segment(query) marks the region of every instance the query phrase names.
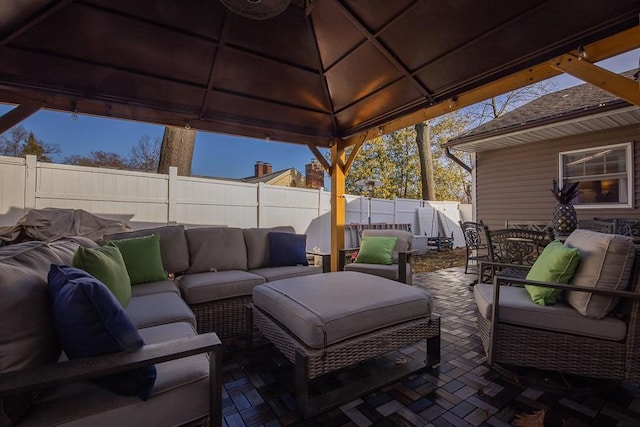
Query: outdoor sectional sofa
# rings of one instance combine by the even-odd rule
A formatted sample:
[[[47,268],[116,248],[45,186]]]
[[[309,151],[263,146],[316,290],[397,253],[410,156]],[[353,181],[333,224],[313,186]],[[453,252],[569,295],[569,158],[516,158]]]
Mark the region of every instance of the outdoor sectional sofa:
[[[214,331],[222,339],[247,332],[247,306],[251,301],[252,290],[257,285],[282,279],[321,273],[330,267],[329,255],[323,255],[322,267],[303,265],[301,257],[305,257],[304,236],[296,235],[293,227],[285,226],[265,228],[206,227],[185,229],[184,225],[171,225],[106,235],[105,240],[121,239],[159,234],[162,263],[167,272],[174,277],[184,300],[195,314],[199,333]],[[283,245],[274,245],[269,233],[285,233],[291,237]],[[297,265],[290,259],[299,260]]]
[[[61,330],[55,313],[57,307],[50,300],[53,272],[71,274],[72,259],[79,246],[96,247],[96,242],[83,238],[71,238],[52,242],[30,241],[0,248],[0,385],[0,425],[46,426],[113,426],[221,424],[221,384],[220,373],[222,345],[215,333],[197,335],[195,316],[181,297],[178,289],[170,279],[133,287],[131,299],[124,311],[144,341],[144,346],[132,352],[124,351],[92,357],[66,359],[61,350]],[[144,402],[142,395],[123,397],[86,380],[126,371],[137,378],[155,363],[155,377],[150,396]],[[101,287],[111,300],[118,304],[101,282],[94,287],[82,288],[80,294],[92,294],[90,308],[99,305],[94,297]],[[74,326],[80,324],[94,324],[97,314],[89,320],[70,324],[72,339],[76,338]],[[112,335],[113,330],[108,326],[94,335]],[[56,315],[65,318],[74,307],[67,307]],[[82,342],[82,346],[91,350],[93,344]]]

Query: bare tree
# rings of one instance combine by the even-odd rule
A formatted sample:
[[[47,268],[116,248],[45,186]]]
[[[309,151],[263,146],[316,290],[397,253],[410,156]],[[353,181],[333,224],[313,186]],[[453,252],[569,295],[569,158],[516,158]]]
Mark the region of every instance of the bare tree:
[[[127,160],[118,154],[113,152],[97,151],[91,151],[88,156],[73,155],[66,157],[62,163],[74,165],[93,167],[107,167],[123,169],[127,167]]]
[[[133,169],[148,171],[157,171],[159,162],[160,152],[160,138],[158,137],[152,141],[151,136],[145,134],[139,138],[138,143],[131,148],[127,166]]]
[[[195,143],[195,138],[196,134],[194,129],[187,129],[182,127],[166,126],[162,140],[158,170],[158,173],[168,173],[170,165],[178,168],[178,174],[184,176],[191,176],[191,166]]]
[[[30,133],[21,125],[12,128],[0,136],[0,154],[6,156],[17,157],[19,156],[23,145],[26,141]]]
[[[510,111],[526,103],[533,101],[541,96],[551,92],[555,89],[554,83],[548,80],[544,80],[533,84],[504,94],[499,96],[493,97],[465,109],[469,115],[474,126],[477,126],[488,121],[501,116]]]

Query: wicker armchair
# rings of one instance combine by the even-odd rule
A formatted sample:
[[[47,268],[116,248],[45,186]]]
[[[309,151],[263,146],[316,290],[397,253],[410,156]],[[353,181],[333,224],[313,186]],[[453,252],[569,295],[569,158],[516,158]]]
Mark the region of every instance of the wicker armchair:
[[[504,364],[528,368],[534,368],[588,377],[635,382],[640,381],[640,293],[640,251],[632,252],[629,284],[626,290],[597,287],[584,283],[559,284],[495,275],[492,284],[479,284],[474,287],[474,295],[478,309],[478,328],[490,365],[500,371]],[[590,301],[601,296],[619,298],[618,303],[609,314],[601,318],[595,318],[584,316],[568,303],[568,292],[591,293]],[[553,306],[539,306],[532,302],[522,287],[526,284],[562,289],[564,297]],[[609,266],[608,274],[621,268]],[[593,267],[585,267],[582,262],[577,269]],[[614,273],[614,282],[619,277]]]
[[[371,236],[378,236],[397,237],[397,243],[393,250],[393,261],[392,265],[360,263],[347,263],[348,259],[360,248],[352,248],[342,249],[339,251],[338,268],[341,271],[355,271],[363,273],[376,275],[411,285],[412,283],[412,268],[410,262],[410,257],[416,251],[411,249],[413,236],[410,232],[402,230],[383,230],[367,229],[362,231],[362,237]]]

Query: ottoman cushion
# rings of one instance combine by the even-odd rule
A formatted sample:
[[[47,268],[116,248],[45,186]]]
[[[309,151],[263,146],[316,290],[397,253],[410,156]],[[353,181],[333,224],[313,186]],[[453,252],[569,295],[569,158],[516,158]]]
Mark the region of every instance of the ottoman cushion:
[[[399,323],[430,316],[432,307],[431,297],[425,291],[381,277],[355,272],[335,272],[280,280],[257,286],[253,289],[253,304],[278,321],[310,348],[321,348],[363,334]]]

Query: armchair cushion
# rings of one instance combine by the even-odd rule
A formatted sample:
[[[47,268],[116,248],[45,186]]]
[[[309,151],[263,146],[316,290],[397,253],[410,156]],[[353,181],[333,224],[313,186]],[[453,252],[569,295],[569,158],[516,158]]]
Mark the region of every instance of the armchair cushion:
[[[546,246],[529,271],[526,278],[532,280],[556,283],[568,283],[575,271],[580,259],[579,253],[577,249],[564,246],[560,241],[554,241]],[[557,296],[561,295],[561,290],[547,287],[529,285],[525,285],[526,290],[536,304],[543,305],[555,304]]]
[[[308,266],[308,262],[306,256],[306,235],[280,232],[271,232],[268,234],[269,242],[269,258],[268,267],[294,266],[299,265]]]
[[[381,236],[365,236],[362,240],[358,254],[355,263],[375,264],[392,265],[392,254],[397,241],[397,237]]]
[[[48,276],[48,291],[52,308],[54,324],[66,355],[71,359],[94,356],[124,351],[133,351],[143,346],[144,342],[134,325],[113,295],[101,282],[83,270],[67,266],[52,264]],[[116,393],[127,396],[137,395],[143,400],[147,400],[151,393],[156,379],[156,370],[154,365],[94,379],[95,383]]]
[[[398,252],[403,251],[407,251],[411,250],[413,240],[413,236],[410,232],[402,230],[384,230],[368,229],[362,231],[362,237],[364,238],[368,236],[375,236],[396,237],[396,244],[393,249],[392,256],[392,263],[398,263]]]
[[[123,308],[127,306],[131,299],[131,285],[130,280],[124,260],[118,247],[112,246],[104,246],[93,249],[89,248],[78,247],[72,261],[73,267],[83,270],[103,283],[113,294]]]
[[[606,289],[623,290],[628,286],[635,254],[635,249],[633,241],[630,237],[618,235],[601,233],[579,229],[571,233],[564,244],[569,247],[577,248],[580,254],[581,261],[571,281],[575,285]],[[567,302],[583,315],[598,319],[605,317],[617,304],[618,298],[601,295],[593,295],[586,292],[568,291],[566,295]]]

